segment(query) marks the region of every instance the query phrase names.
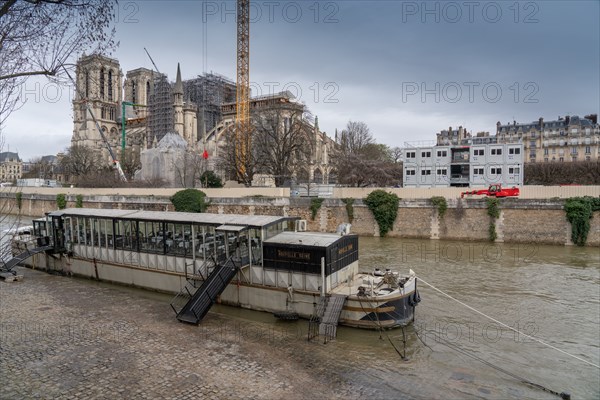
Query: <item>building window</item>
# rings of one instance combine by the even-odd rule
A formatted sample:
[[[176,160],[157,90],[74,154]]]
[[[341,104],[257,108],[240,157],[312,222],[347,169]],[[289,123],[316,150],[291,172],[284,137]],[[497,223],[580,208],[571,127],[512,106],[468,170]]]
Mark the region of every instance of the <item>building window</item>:
[[[438,150],[437,152],[437,156],[440,157],[446,157],[447,155],[447,151],[445,150]]]
[[[559,162],[564,162],[564,157],[559,157]]]
[[[484,156],[484,149],[475,149],[474,151],[474,155],[477,156]]]
[[[421,170],[421,176],[431,175],[431,170],[429,169],[425,169]]]
[[[530,150],[530,158],[535,158],[536,156],[536,151],[534,150]]]
[[[547,162],[549,161],[549,158],[544,158],[544,161]]]
[[[509,167],[509,174],[518,175],[520,174],[520,167]]]
[[[85,97],[88,98],[89,96],[89,73],[86,69],[84,76],[85,82]]]
[[[476,175],[483,175],[484,173],[484,168],[474,168],[473,170],[473,174]]]
[[[544,149],[544,154],[545,156],[549,155],[549,149],[547,148]]]
[[[501,175],[502,173],[502,169],[498,167],[492,167],[490,171],[492,175]]]
[[[441,175],[446,176],[447,174],[447,170],[445,169],[437,169],[437,175]]]
[[[431,156],[431,151],[424,151],[421,153],[421,157],[424,158],[430,158]]]
[[[571,149],[571,153],[572,155],[576,155],[577,153],[577,147],[573,146]]]
[[[104,71],[103,67],[100,71],[99,81],[100,91],[100,98],[103,99],[104,99],[105,92],[104,88],[105,82],[104,75]]]
[[[591,157],[590,156],[586,156],[586,161],[591,161]]]
[[[111,101],[113,100],[113,91],[112,74],[112,70],[109,70],[108,73],[108,100]]]
[[[416,158],[416,152],[412,151],[413,152],[406,152],[406,158]]]
[[[520,154],[520,148],[512,147],[514,148],[509,148],[509,154],[512,155],[516,155]],[[535,142],[533,142],[533,145],[535,145]],[[498,154],[500,154],[499,152]]]
[[[491,155],[501,155],[502,153],[502,149],[500,148],[492,148],[491,151]]]
[[[409,176],[413,175],[412,176],[416,175],[416,171],[413,169],[407,169],[406,171],[406,175]]]
[[[586,146],[585,149],[585,153],[587,154],[591,154],[591,146]]]

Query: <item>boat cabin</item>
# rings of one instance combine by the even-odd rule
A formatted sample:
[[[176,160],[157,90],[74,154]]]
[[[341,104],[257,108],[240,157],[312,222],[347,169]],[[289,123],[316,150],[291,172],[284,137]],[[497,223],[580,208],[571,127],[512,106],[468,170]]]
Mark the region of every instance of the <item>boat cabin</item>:
[[[34,220],[35,235],[48,237],[54,246],[54,252],[67,252],[76,257],[103,264],[124,264],[136,268],[192,276],[207,277],[214,266],[233,256],[236,265],[244,270],[239,279],[249,284],[325,293],[358,272],[358,237],[354,235],[302,232],[294,232],[296,218],[275,216],[143,211],[129,210],[72,208],[49,213],[46,220]]]

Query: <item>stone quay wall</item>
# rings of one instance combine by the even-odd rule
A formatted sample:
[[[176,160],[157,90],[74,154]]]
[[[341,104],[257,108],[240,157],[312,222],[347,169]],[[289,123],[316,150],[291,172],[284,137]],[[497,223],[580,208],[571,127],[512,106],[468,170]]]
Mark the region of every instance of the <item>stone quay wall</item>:
[[[398,215],[392,230],[387,235],[391,237],[473,241],[488,241],[490,218],[487,214],[485,198],[473,199],[448,198],[448,209],[442,219],[429,199],[415,199],[409,198],[400,200]],[[314,219],[311,214],[311,198],[290,197],[288,193],[274,191],[265,195],[251,192],[249,196],[241,197],[244,192],[237,190],[233,197],[222,197],[224,192],[205,190],[211,203],[207,211],[211,213],[273,215],[298,217],[307,221],[309,231],[335,232],[339,224],[349,222],[346,204],[339,198],[329,198],[324,200]],[[533,199],[507,198],[500,201],[500,218],[495,221],[497,242],[532,243],[560,245],[570,245],[571,228],[563,209],[564,199],[555,197],[551,199]],[[110,190],[69,189],[65,190],[33,188],[21,191],[21,214],[38,218],[57,209],[56,193],[66,193],[67,207],[75,207],[77,194],[83,196],[83,207],[98,208],[138,209],[160,211],[174,211],[169,198],[177,189],[129,190],[116,189],[112,194]],[[356,198],[353,205],[352,232],[364,236],[378,236],[378,226],[371,212],[361,199]],[[0,214],[19,214],[16,189],[0,191]],[[600,212],[594,212],[587,242],[587,246],[600,246]]]

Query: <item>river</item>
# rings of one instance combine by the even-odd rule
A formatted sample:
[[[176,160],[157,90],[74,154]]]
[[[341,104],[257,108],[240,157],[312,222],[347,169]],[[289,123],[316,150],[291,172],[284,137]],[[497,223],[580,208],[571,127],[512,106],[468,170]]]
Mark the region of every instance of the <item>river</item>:
[[[359,243],[361,269],[392,267],[405,273],[411,267],[420,279],[419,286],[422,301],[417,308],[415,324],[405,330],[406,347],[402,346],[403,330],[397,329],[382,333],[339,327],[337,340],[324,345],[320,343],[306,344],[307,321],[280,323],[269,314],[216,305],[211,311],[278,335],[286,335],[286,345],[296,348],[297,357],[308,365],[319,364],[334,372],[334,376],[360,398],[515,398],[558,398],[550,393],[523,382],[528,381],[558,392],[569,392],[573,399],[600,399],[600,370],[591,364],[600,365],[600,251],[596,248],[504,244],[361,237]],[[125,288],[120,289],[165,303],[165,310],[171,296]],[[478,311],[471,310],[428,286],[425,282]],[[483,314],[513,328],[518,332],[486,318]],[[8,220],[3,219],[2,230],[7,229]],[[407,358],[402,359],[390,342]],[[88,280],[90,286],[99,284]],[[542,344],[527,335],[548,344]]]
[[[396,353],[389,340],[402,352],[402,329],[387,331],[380,340],[380,333],[340,327],[337,340],[324,346],[316,346],[311,356],[348,374],[343,376],[353,382],[358,393],[377,398],[559,398],[554,395],[519,381],[525,380],[545,387],[558,393],[567,392],[575,399],[596,399],[600,397],[600,369],[583,361],[598,365],[600,360],[600,255],[597,248],[592,248],[443,241],[361,237],[359,242],[361,266],[393,267],[406,272],[411,267],[420,278],[458,300],[520,332],[516,332],[477,313],[439,293],[421,282],[419,286],[422,301],[417,308],[415,325],[406,329],[406,362]],[[283,328],[267,314],[217,305],[214,311]],[[298,340],[305,340],[306,320],[286,325],[285,332],[294,334]],[[558,350],[539,343],[525,335],[538,339]],[[514,375],[509,376],[480,359]],[[585,360],[581,361],[562,352],[571,354]]]

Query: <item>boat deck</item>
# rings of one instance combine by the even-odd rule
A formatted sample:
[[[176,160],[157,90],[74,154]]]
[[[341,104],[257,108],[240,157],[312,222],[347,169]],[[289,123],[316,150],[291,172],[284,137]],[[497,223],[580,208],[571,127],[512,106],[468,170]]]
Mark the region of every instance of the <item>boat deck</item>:
[[[402,289],[394,288],[384,282],[384,276],[375,276],[365,273],[359,273],[353,277],[353,279],[349,282],[342,282],[335,288],[331,290],[331,294],[336,294],[348,296],[356,296],[358,293],[361,286],[367,289],[367,292],[371,292],[371,288],[376,296],[385,296],[393,293],[396,295],[402,295],[411,290],[411,285]]]

